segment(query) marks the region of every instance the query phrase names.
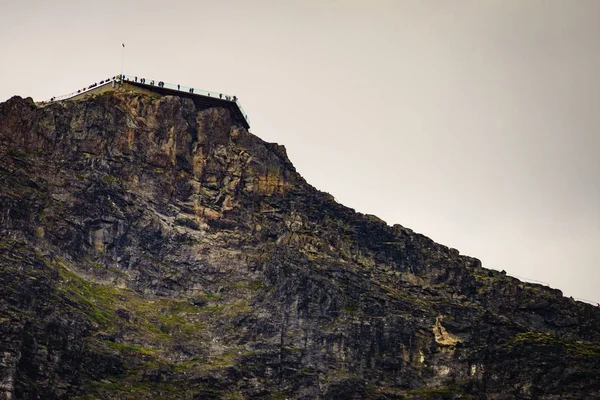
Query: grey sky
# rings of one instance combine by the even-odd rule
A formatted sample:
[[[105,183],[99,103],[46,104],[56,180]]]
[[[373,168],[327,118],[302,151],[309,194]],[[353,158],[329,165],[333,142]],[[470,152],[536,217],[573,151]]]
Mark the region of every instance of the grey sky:
[[[598,256],[600,232],[600,2],[595,0],[533,1],[371,1],[101,1],[70,1],[4,1],[0,6],[1,102],[15,94],[40,100],[63,94],[121,72],[121,42],[126,44],[125,73],[239,96],[251,120],[252,131],[265,140],[284,144],[295,167],[313,185],[334,195],[339,201],[362,212],[375,214],[391,224],[399,223],[482,260],[484,266],[549,283],[572,296],[600,302]]]

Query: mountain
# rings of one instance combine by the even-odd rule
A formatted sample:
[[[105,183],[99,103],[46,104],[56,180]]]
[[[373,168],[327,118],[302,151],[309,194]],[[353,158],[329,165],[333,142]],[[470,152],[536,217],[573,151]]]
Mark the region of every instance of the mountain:
[[[563,297],[559,290],[522,282],[501,272],[482,268],[480,262],[400,225],[389,226],[375,216],[358,213],[309,185],[295,169],[282,146],[261,140],[235,121],[227,107],[197,107],[191,99],[121,89],[76,100],[41,104],[15,96],[0,106],[0,399],[600,399],[600,308]]]

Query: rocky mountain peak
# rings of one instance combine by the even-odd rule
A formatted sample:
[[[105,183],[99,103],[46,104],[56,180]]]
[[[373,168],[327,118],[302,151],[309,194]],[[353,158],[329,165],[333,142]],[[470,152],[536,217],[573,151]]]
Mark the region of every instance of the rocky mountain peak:
[[[502,399],[523,398],[540,399],[600,397],[597,371],[600,366],[600,310],[564,297],[559,290],[524,282],[482,267],[480,262],[399,225],[391,227],[376,217],[357,213],[309,185],[296,171],[282,146],[261,140],[232,119],[229,109],[217,107],[200,109],[188,98],[116,90],[84,99],[41,104],[17,96],[0,105],[0,229],[0,398],[88,399],[237,398]]]

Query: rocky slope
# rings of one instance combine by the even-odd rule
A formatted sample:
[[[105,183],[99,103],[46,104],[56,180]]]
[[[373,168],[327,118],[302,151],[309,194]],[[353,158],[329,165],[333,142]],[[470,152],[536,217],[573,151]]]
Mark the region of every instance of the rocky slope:
[[[374,216],[360,214],[307,184],[290,163],[282,146],[265,142],[233,123],[227,110],[216,108],[197,110],[191,100],[118,91],[83,100],[40,106],[16,96],[0,106],[0,399],[443,399],[600,399],[600,309],[565,298],[560,291],[519,281],[499,272],[482,268],[480,262],[399,225],[390,227]]]

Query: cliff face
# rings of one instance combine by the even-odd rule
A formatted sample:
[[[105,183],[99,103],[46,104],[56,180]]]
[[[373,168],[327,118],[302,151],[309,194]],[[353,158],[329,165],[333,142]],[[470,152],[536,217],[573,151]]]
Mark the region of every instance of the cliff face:
[[[14,97],[0,107],[0,398],[47,399],[284,398],[321,399],[535,399],[600,398],[600,309],[565,298],[558,290],[522,282],[482,267],[479,262],[398,225],[390,227],[376,217],[355,212],[307,184],[290,163],[282,146],[265,142],[233,123],[227,110],[214,108],[198,111],[190,100],[115,91],[85,100],[37,106],[29,99]]]

